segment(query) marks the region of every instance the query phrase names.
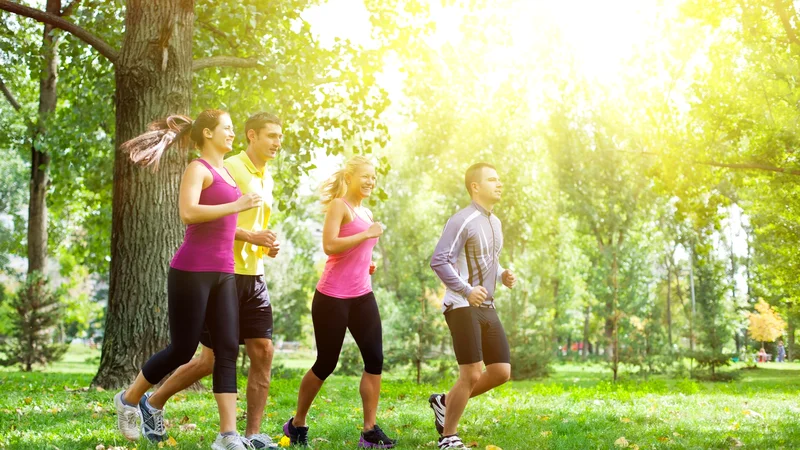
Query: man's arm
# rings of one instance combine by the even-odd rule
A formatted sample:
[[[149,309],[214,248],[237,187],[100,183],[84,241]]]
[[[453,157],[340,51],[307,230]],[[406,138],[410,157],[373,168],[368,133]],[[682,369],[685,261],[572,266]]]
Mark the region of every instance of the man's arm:
[[[276,239],[276,235],[272,230],[251,231],[244,228],[236,227],[235,240],[244,242],[267,248],[271,248]]]
[[[439,278],[449,289],[462,295],[468,297],[473,289],[464,279],[459,276],[456,266],[456,262],[465,244],[466,238],[466,233],[459,223],[455,223],[451,218],[446,225],[433,254],[430,265]]]

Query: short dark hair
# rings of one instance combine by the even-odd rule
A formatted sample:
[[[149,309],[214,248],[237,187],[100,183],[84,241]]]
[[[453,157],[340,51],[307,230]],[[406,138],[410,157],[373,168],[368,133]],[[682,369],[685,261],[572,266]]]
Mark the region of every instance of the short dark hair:
[[[483,169],[485,168],[494,169],[496,170],[494,166],[488,163],[482,162],[474,164],[467,169],[465,176],[465,186],[469,196],[472,197],[472,194],[470,186],[473,182],[479,182],[481,181],[480,177]]]
[[[269,123],[276,124],[274,125],[282,126],[281,120],[274,114],[266,112],[259,112],[250,116],[247,120],[245,126],[245,138],[248,144],[250,142],[247,134],[251,129],[257,132]]]

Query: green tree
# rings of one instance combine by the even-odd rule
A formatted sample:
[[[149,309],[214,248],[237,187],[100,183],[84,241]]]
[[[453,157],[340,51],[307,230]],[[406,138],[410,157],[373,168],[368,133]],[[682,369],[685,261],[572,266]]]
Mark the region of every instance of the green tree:
[[[48,287],[48,279],[34,271],[20,287],[9,303],[15,314],[12,318],[10,337],[4,346],[3,353],[7,356],[0,362],[4,365],[20,365],[24,371],[31,371],[34,364],[46,364],[59,360],[67,349],[67,345],[55,342],[56,327],[60,323],[63,312],[63,307],[59,298]]]

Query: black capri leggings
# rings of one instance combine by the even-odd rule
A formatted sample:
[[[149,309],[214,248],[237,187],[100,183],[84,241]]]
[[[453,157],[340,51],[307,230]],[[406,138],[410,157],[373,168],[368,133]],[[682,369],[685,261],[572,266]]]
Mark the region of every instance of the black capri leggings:
[[[168,276],[168,310],[171,342],[168,347],[152,356],[141,369],[146,380],[152,384],[157,384],[169,373],[191,360],[197,348],[205,323],[211,335],[214,346],[215,361],[213,372],[213,393],[237,393],[236,362],[238,354],[238,341],[238,300],[234,274],[215,272],[189,272],[170,268]]]
[[[382,373],[383,358],[382,345],[382,332],[381,321],[375,297],[372,292],[356,298],[342,299],[331,297],[315,291],[312,307],[312,317],[317,348],[317,359],[311,370],[319,379],[324,380],[333,372],[338,362],[346,331],[348,327],[360,350],[364,363],[364,371],[370,374],[378,375]]]

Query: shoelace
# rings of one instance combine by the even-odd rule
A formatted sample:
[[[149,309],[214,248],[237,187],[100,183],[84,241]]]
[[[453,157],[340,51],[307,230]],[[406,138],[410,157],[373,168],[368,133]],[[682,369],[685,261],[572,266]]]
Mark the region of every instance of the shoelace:
[[[392,442],[391,440],[383,431],[378,425],[374,425],[374,431],[377,436],[379,441],[385,444]]]
[[[254,444],[248,439],[244,437],[241,437],[242,444],[243,444],[245,448],[254,450],[255,448]]]
[[[464,445],[462,441],[459,436],[455,435],[444,439],[440,444],[445,445],[439,447],[443,449],[454,448],[464,448]]]
[[[160,411],[158,412],[151,412],[150,414],[154,421],[154,430],[158,433],[163,434],[164,430],[165,431],[163,415]]]
[[[122,420],[127,427],[134,428],[138,428],[137,423],[137,413],[134,411],[124,411],[120,418],[120,422]]]

